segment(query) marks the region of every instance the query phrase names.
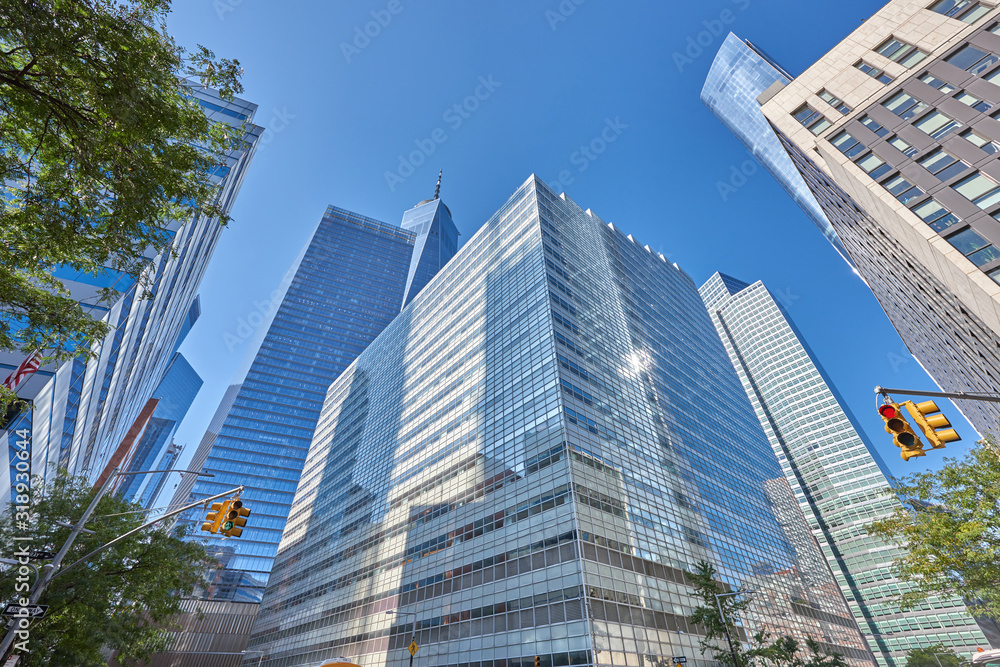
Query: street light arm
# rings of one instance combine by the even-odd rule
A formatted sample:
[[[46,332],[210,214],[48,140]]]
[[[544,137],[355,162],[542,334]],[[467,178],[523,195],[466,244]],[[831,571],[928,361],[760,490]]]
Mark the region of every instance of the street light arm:
[[[213,496],[205,498],[182,507],[144,524],[119,536],[91,552],[69,565],[61,569],[50,577],[49,581],[60,575],[118,542],[155,524],[162,520],[202,505],[212,500],[235,494],[241,494],[245,487],[241,485],[234,488]]]
[[[895,393],[907,395],[933,397],[945,398],[963,400],[974,400],[992,402],[1000,402],[1000,396],[996,395],[976,394],[972,394],[964,392],[944,392],[922,391],[903,389],[893,389],[876,386],[875,393],[886,396],[890,393]]]

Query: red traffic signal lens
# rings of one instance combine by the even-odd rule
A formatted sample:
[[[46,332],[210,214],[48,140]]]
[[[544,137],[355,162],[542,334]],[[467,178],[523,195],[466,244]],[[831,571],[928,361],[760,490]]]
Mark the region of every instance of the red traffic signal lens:
[[[897,417],[897,410],[891,405],[886,404],[881,406],[878,410],[884,419],[891,419]]]

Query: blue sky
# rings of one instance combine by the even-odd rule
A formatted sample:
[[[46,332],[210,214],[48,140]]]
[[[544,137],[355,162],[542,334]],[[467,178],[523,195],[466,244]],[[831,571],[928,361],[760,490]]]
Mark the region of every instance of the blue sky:
[[[882,6],[871,0],[841,0],[835,13],[820,5],[789,0],[711,0],[694,3],[552,0],[488,2],[411,0],[267,3],[260,0],[183,0],[175,2],[168,28],[182,46],[204,44],[223,57],[238,58],[245,69],[243,97],[260,105],[256,122],[268,128],[201,288],[203,314],[181,349],[206,382],[177,437],[191,455],[223,393],[254,343],[247,333],[329,203],[398,225],[403,211],[432,195],[438,169],[444,169],[442,196],[467,240],[532,172],[679,265],[700,285],[717,269],[748,282],[762,280],[780,299],[895,474],[937,467],[939,452],[904,465],[875,412],[874,385],[934,389],[933,384],[903,346],[871,293],[764,170],[730,181],[750,155],[701,103],[698,95],[714,55],[729,30],[756,43],[796,76]],[[974,439],[974,431],[950,405],[946,409],[965,440],[948,447],[955,455]],[[600,153],[580,149],[600,137],[606,140]],[[719,182],[740,184],[723,200]]]

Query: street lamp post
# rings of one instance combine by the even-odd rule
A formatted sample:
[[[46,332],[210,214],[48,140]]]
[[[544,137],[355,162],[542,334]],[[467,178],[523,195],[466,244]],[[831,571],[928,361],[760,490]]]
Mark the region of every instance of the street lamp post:
[[[938,657],[940,655],[944,655],[948,656],[955,657],[955,653],[937,652],[933,654],[938,665],[938,667],[943,667],[942,663]]]
[[[386,615],[405,615],[414,617],[411,635],[411,644],[415,643],[416,621],[416,613],[412,612],[401,612],[397,610],[387,610]],[[413,662],[415,653],[411,651],[410,656],[409,667],[413,667]]]
[[[721,598],[732,596],[755,592],[751,590],[739,591],[719,594],[715,594],[715,596],[721,620],[725,631],[728,644],[734,663],[734,667],[741,667],[739,662],[737,656],[728,626],[728,623],[721,604]]]
[[[240,653],[244,655],[249,654],[259,654],[260,657],[258,661],[258,667],[262,664],[263,657],[265,656],[265,652],[257,650],[244,650]]]
[[[92,532],[84,527],[100,501],[109,489],[113,481],[122,475],[143,474],[162,471],[144,471],[136,473],[127,472],[123,473],[117,467],[101,486],[77,523],[73,524],[70,534],[51,562],[43,566],[43,571],[36,580],[28,595],[28,606],[37,604],[51,580],[121,540],[149,527],[155,523],[203,504],[222,496],[234,493],[242,493],[244,489],[242,485],[177,509],[156,520],[149,522],[114,539],[67,566],[62,568],[62,562],[76,539],[81,533]],[[16,637],[13,621],[7,624],[6,633],[0,643],[0,660],[5,659]],[[207,473],[193,473],[205,476],[215,476]]]

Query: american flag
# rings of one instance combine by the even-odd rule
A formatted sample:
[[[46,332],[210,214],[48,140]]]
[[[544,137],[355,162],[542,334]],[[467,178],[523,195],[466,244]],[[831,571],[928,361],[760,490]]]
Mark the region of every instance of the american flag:
[[[29,375],[35,373],[41,365],[41,360],[42,356],[40,351],[35,351],[25,359],[15,371],[9,375],[2,385],[12,391]]]

